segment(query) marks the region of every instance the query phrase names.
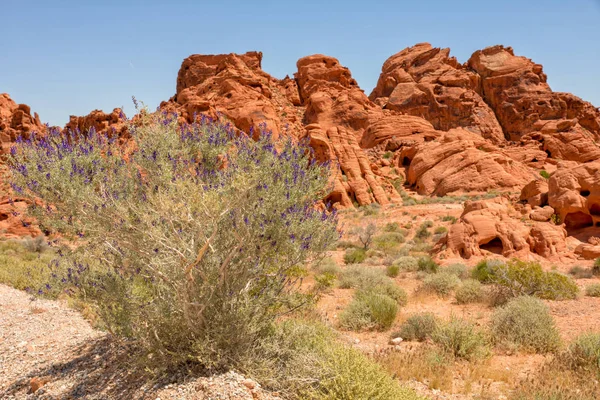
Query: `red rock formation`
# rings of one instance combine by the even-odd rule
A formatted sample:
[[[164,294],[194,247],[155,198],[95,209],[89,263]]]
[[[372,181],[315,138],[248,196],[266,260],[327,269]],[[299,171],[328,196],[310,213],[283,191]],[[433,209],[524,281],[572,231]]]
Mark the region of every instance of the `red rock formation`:
[[[25,104],[18,104],[13,101],[8,94],[4,93],[0,95],[0,154],[8,151],[10,144],[14,142],[20,134],[26,136],[33,132],[45,132],[45,127],[40,121],[38,114],[31,115],[30,107]]]
[[[474,53],[467,64],[481,76],[481,93],[486,102],[491,106],[507,137],[514,141],[532,137],[543,144],[543,149],[551,157],[582,162],[598,159],[600,153],[594,141],[600,139],[600,112],[592,105],[570,94],[553,92],[548,85],[542,66],[524,57],[514,55],[512,47],[494,46]]]
[[[369,97],[384,108],[399,111],[426,119],[438,130],[448,131],[453,128],[461,127],[478,134],[496,144],[504,143],[504,134],[493,112],[479,94],[480,76],[457,62],[455,58],[449,56],[450,49],[433,48],[429,43],[421,43],[395,54],[384,63],[377,85]]]
[[[534,175],[530,169],[521,163],[512,159],[502,150],[496,147],[478,135],[461,129],[456,129],[443,134],[438,140],[426,142],[416,146],[403,149],[400,155],[401,165],[409,165],[408,169],[407,182],[415,187],[419,194],[443,196],[450,193],[469,191],[485,191],[493,189],[519,189],[533,179]]]
[[[127,131],[126,117],[120,108],[116,108],[109,114],[99,110],[95,110],[85,116],[70,116],[70,121],[64,126],[64,131],[74,131],[78,130],[82,132],[86,132],[93,128],[98,132],[110,133],[113,132],[119,135],[125,135]]]

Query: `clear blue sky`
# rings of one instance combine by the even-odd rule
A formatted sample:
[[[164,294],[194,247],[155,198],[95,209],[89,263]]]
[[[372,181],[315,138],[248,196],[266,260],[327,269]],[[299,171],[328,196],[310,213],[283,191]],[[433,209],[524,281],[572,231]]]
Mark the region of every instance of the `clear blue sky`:
[[[294,74],[296,59],[309,54],[322,53],[336,57],[349,68],[367,95],[375,85],[383,62],[391,55],[415,43],[427,41],[438,47],[451,47],[453,55],[463,62],[477,49],[497,44],[511,45],[517,54],[526,56],[543,65],[554,90],[572,92],[600,107],[600,0],[581,0],[427,1],[350,1],[329,0],[271,1],[155,1],[30,0],[3,2],[0,9],[0,92],[8,92],[16,102],[28,104],[50,124],[65,125],[70,114],[83,115],[96,108],[108,111],[121,105],[130,114],[132,94],[153,108],[174,94],[177,72],[183,59],[193,53],[208,54],[261,50],[264,54],[263,69],[278,78]]]

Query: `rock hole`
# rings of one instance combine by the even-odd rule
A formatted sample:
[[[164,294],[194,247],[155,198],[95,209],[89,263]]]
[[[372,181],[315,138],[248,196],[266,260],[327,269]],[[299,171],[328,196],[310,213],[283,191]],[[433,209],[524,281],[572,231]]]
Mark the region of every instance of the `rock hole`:
[[[588,190],[581,190],[580,193],[580,195],[584,197],[588,197],[590,195],[590,191]]]
[[[485,250],[491,252],[495,254],[502,255],[503,251],[503,244],[500,238],[496,237],[495,238],[488,242],[480,245],[480,249]]]
[[[591,204],[593,205],[589,208],[590,214],[596,216],[600,216],[600,204]]]
[[[549,158],[553,157],[551,156],[551,152],[549,150],[545,150],[545,152]]]
[[[593,226],[594,224],[591,215],[579,211],[577,212],[567,214],[564,221],[566,226],[567,230],[580,229]]]
[[[2,221],[7,220],[9,216],[7,215],[9,214],[0,213],[0,221]]]
[[[597,227],[600,227],[600,221],[599,221],[595,223],[596,228]]]
[[[411,162],[411,159],[405,156],[406,157],[403,157],[402,161],[402,165],[406,167],[410,166]]]
[[[538,162],[538,159],[536,158],[534,158],[530,161],[533,162]]]

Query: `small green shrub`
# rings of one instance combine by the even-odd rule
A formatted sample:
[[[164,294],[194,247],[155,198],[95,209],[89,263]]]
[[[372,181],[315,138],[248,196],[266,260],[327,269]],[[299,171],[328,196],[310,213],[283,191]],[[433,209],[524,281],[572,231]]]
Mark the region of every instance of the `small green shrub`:
[[[437,317],[432,313],[419,313],[409,316],[407,319],[400,327],[398,331],[393,334],[392,337],[400,337],[404,340],[409,341],[417,341],[422,342],[431,336],[437,327],[438,323]]]
[[[447,228],[443,226],[438,226],[434,231],[435,234],[444,234],[448,232]]]
[[[579,336],[569,345],[567,350],[562,354],[560,356],[561,361],[566,364],[570,368],[575,370],[581,368],[600,373],[600,333],[586,333]]]
[[[400,272],[401,268],[397,265],[395,264],[391,264],[386,267],[386,275],[391,278],[394,278],[398,276]]]
[[[578,265],[579,266],[574,266],[569,270],[569,274],[570,274],[576,279],[588,279],[593,277],[593,274],[592,269],[583,267]]]
[[[357,331],[368,329],[384,330],[390,328],[396,317],[398,310],[398,303],[393,299],[387,295],[374,292],[357,292],[352,301],[343,312],[339,315],[340,326],[345,329]]]
[[[366,250],[362,248],[349,248],[351,249],[347,249],[344,255],[344,262],[347,264],[355,264],[363,262],[366,258]]]
[[[466,265],[459,263],[455,263],[446,267],[444,270],[449,273],[455,275],[462,280],[462,279],[466,279],[470,276],[470,272],[467,267]]]
[[[428,238],[431,236],[431,232],[428,229],[434,224],[430,221],[426,221],[420,225],[415,234],[415,238],[423,240]]]
[[[456,276],[452,274],[445,272],[439,272],[433,274],[427,275],[424,279],[422,284],[419,289],[420,290],[434,293],[441,297],[445,297],[449,296],[453,289],[457,287],[460,283],[460,279]]]
[[[541,170],[540,173],[540,177],[541,175],[544,179],[548,180],[550,178],[550,174],[545,170]]]
[[[329,272],[325,272],[327,273],[321,273],[314,276],[315,281],[317,289],[322,290],[326,290],[331,288],[334,286],[336,279],[336,275],[333,274]]]
[[[571,299],[575,298],[579,290],[577,285],[571,278],[554,271],[544,272],[540,264],[536,262],[527,262],[514,259],[505,264],[493,264],[489,262],[480,262],[475,269],[473,273],[473,277],[482,282],[495,284],[497,288],[497,297],[507,299],[512,297],[525,296],[535,296],[543,299],[560,300]]]
[[[403,387],[378,364],[358,350],[343,344],[331,329],[322,324],[291,319],[284,322],[277,327],[274,337],[263,345],[266,349],[260,352],[266,353],[266,357],[252,357],[245,369],[265,387],[271,390],[289,394],[292,400],[372,399],[377,400],[424,400],[411,390]]]
[[[466,320],[452,317],[449,321],[438,325],[431,336],[432,340],[444,350],[455,357],[470,360],[488,357],[490,353],[489,341],[486,335],[482,332],[472,323]]]
[[[473,279],[469,279],[464,281],[456,288],[455,293],[455,299],[458,304],[463,304],[476,303],[482,301],[483,297],[483,292],[481,283],[478,281]]]
[[[592,297],[600,297],[600,283],[596,283],[594,284],[588,285],[586,288],[586,295]]]
[[[540,353],[552,352],[558,349],[560,345],[560,336],[553,319],[549,312],[548,308],[541,300],[531,297],[523,296],[512,299],[504,306],[496,311],[493,315],[491,321],[491,331],[494,338],[497,342],[510,347],[515,347],[523,350]]]
[[[394,153],[390,151],[386,151],[383,155],[384,160],[385,159],[389,159],[393,157]]]
[[[439,270],[439,264],[436,263],[431,257],[427,256],[419,258],[418,262],[418,266],[417,270],[422,271],[428,273],[437,273]]]
[[[406,305],[408,301],[408,297],[406,291],[392,281],[387,279],[380,284],[372,288],[364,289],[364,291],[369,291],[385,295],[395,300],[398,305],[402,307]]]
[[[337,277],[341,274],[341,269],[334,260],[330,257],[326,257],[321,260],[312,267],[315,272],[320,274],[329,273]]]
[[[593,275],[598,276],[600,276],[600,258],[597,258],[594,262],[593,266],[592,267],[592,271]]]
[[[427,228],[429,228],[433,227],[433,221],[429,220],[427,220],[423,222],[422,225],[423,226]]]
[[[418,259],[412,256],[402,256],[394,261],[392,265],[398,266],[398,267],[401,271],[405,271],[410,272],[417,271],[419,267],[419,263]]]
[[[41,253],[48,249],[48,245],[43,235],[40,235],[34,238],[28,237],[22,240],[23,246],[29,251],[35,253]]]
[[[492,260],[484,259],[479,262],[475,267],[472,272],[472,278],[477,280],[483,283],[491,283],[493,271],[495,267],[505,264],[499,260]]]
[[[347,249],[355,248],[359,247],[357,244],[349,241],[338,241],[336,245],[337,248],[346,250]]]
[[[380,211],[381,207],[378,203],[374,203],[361,207],[364,216],[371,216],[378,215]]]
[[[444,222],[451,222],[453,225],[457,220],[457,218],[456,217],[447,215],[448,216],[444,216],[440,219]]]
[[[432,248],[431,244],[424,242],[413,244],[410,250],[413,253],[430,253]]]
[[[352,265],[344,269],[341,274],[339,280],[339,284],[340,288],[347,289],[352,288],[359,289],[370,288],[379,285],[387,279],[381,270],[369,267]]]
[[[390,222],[392,223],[388,223],[383,227],[384,232],[399,232],[401,229],[400,224],[397,222]]]
[[[373,244],[374,248],[380,251],[386,252],[390,252],[398,248],[400,244],[404,243],[404,235],[398,232],[388,232],[381,235],[379,235],[373,238]]]

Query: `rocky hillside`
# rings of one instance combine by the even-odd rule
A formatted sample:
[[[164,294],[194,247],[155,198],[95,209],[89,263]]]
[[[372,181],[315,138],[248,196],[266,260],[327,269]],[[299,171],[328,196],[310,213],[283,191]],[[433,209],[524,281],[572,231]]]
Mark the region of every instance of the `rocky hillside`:
[[[514,53],[510,47],[494,46],[476,52],[462,65],[449,52],[423,42],[393,55],[384,63],[376,88],[367,96],[352,77],[351,72],[334,58],[322,54],[300,58],[293,78],[276,79],[261,69],[261,52],[221,55],[192,55],[184,60],[177,76],[175,96],[159,105],[163,111],[178,111],[181,119],[189,122],[201,114],[226,117],[241,131],[258,133],[263,124],[276,135],[293,135],[299,139],[308,138],[320,161],[332,160],[333,190],[325,200],[341,208],[357,205],[402,203],[402,190],[412,190],[423,196],[440,196],[491,191],[522,192],[520,196],[466,205],[463,215],[439,244],[437,250],[467,257],[495,252],[507,256],[519,253],[532,253],[549,258],[575,251],[585,258],[600,256],[600,238],[600,160],[600,110],[572,94],[552,92],[541,65]],[[37,115],[31,116],[29,107],[16,104],[5,94],[0,96],[0,141],[5,151],[17,135],[45,129]],[[114,130],[117,134],[125,134],[124,116],[118,108],[109,114],[96,110],[84,117],[72,117],[64,129]],[[5,194],[0,200],[0,228],[9,234],[24,234],[13,227],[19,225]]]

